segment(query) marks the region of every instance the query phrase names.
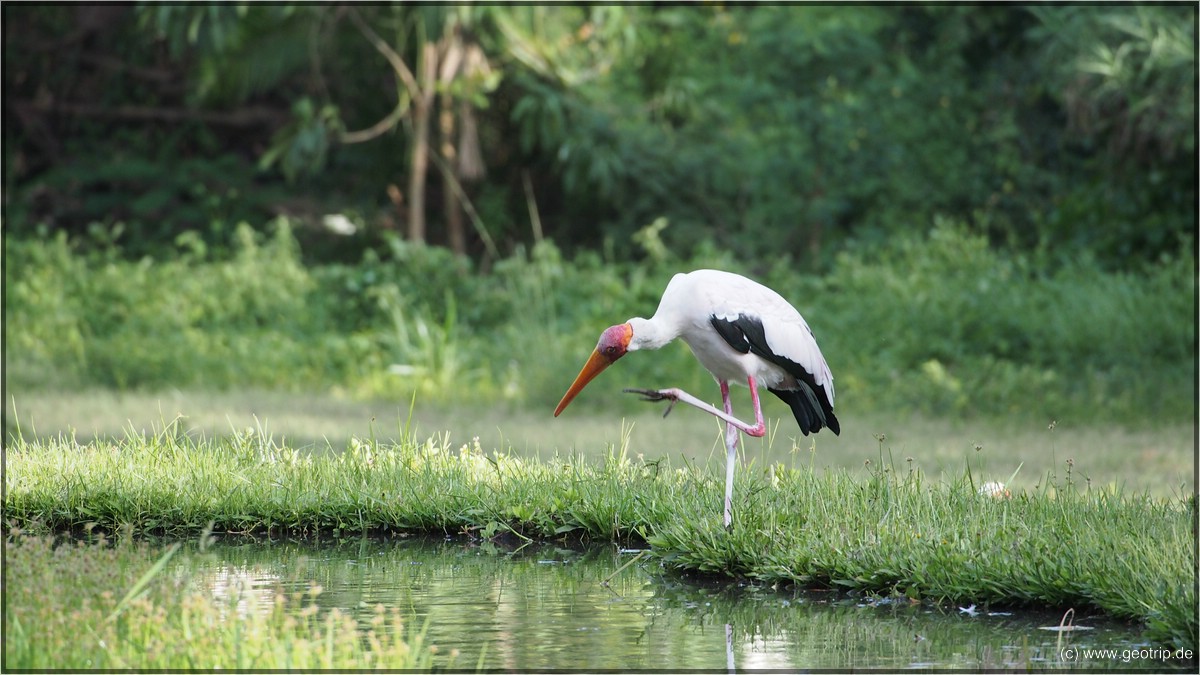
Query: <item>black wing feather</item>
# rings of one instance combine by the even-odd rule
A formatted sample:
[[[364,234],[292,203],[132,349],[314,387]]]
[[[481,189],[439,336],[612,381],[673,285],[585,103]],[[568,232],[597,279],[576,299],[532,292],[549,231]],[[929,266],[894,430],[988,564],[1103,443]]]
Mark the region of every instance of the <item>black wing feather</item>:
[[[717,332],[726,342],[732,348],[736,351],[743,354],[750,352],[752,347],[743,330],[736,322],[731,322],[714,316],[710,318],[710,322]]]
[[[767,389],[790,406],[803,434],[816,433],[825,426],[840,436],[840,424],[833,412],[828,395],[824,387],[817,384],[812,373],[799,364],[771,351],[765,336],[765,329],[760,319],[745,315],[738,315],[737,319],[730,320],[715,316],[710,317],[710,323],[729,346],[740,353],[752,353],[782,368],[796,379],[799,386],[795,389]]]

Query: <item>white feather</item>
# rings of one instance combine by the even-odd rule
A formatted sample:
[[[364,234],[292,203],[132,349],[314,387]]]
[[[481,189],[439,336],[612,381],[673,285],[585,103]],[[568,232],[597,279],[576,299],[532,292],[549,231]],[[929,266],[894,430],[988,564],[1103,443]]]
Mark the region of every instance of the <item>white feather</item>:
[[[629,320],[634,336],[628,349],[656,349],[677,337],[687,343],[697,358],[717,379],[742,384],[749,376],[765,387],[790,389],[797,386],[796,380],[781,367],[754,354],[742,354],[730,347],[711,325],[711,317],[733,322],[744,316],[756,319],[762,323],[769,350],[799,365],[812,375],[815,383],[825,388],[832,406],[834,396],[833,377],[808,325],[797,309],[775,291],[743,276],[716,270],[698,270],[690,273],[675,275],[666,288],[654,316],[649,320],[638,318]]]

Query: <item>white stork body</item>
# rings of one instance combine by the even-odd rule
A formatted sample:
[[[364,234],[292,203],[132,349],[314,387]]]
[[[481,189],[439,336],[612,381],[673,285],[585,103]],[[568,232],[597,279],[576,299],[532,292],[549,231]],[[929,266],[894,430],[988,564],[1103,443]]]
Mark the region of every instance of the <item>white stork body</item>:
[[[809,327],[799,312],[775,291],[742,276],[717,270],[700,270],[672,277],[651,319],[634,318],[605,330],[591,357],[554,412],[556,417],[588,382],[627,352],[645,349],[657,349],[677,338],[686,342],[699,361],[718,381],[722,394],[723,412],[678,389],[649,390],[625,389],[651,400],[682,401],[726,421],[727,475],[725,506],[725,526],[731,523],[733,472],[736,460],[737,431],[760,437],[766,433],[756,386],[760,384],[789,404],[804,435],[827,427],[840,434],[840,425],[833,413],[833,378]],[[750,388],[756,423],[747,423],[733,417],[728,382],[744,383]]]
[[[686,343],[703,366],[719,381],[743,383],[750,377],[768,388],[796,389],[797,379],[782,367],[754,353],[735,350],[713,326],[712,319],[732,324],[742,321],[759,321],[762,326],[768,351],[799,365],[810,373],[817,384],[826,387],[831,408],[833,401],[833,378],[808,325],[799,312],[775,291],[743,276],[723,271],[703,269],[673,276],[664,292],[654,316],[649,320],[637,318],[628,320],[634,333],[627,350],[658,349],[677,336]]]

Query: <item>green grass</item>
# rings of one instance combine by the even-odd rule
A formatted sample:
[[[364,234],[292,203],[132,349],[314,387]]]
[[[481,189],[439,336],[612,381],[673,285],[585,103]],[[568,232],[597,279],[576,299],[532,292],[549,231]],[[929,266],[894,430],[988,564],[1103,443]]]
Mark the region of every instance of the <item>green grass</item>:
[[[320,587],[289,595],[278,590],[270,607],[261,611],[245,610],[245,599],[236,592],[224,597],[190,587],[188,578],[172,578],[162,569],[176,547],[170,547],[155,560],[150,545],[124,536],[110,547],[102,536],[90,543],[10,532],[5,543],[5,613],[4,668],[11,670],[235,669],[422,669],[453,665],[453,653],[438,658],[435,647],[424,645],[421,632],[401,624],[399,610],[379,608],[365,629],[350,615],[337,609],[320,614],[315,601]]]
[[[1190,423],[1159,424],[1151,428],[1059,423],[1050,431],[1047,419],[980,419],[860,412],[850,405],[840,412],[844,434],[799,438],[788,407],[770,396],[762,402],[772,433],[762,439],[744,439],[743,456],[763,466],[777,462],[810,464],[819,469],[842,468],[861,471],[865,460],[879,457],[878,433],[887,436],[883,447],[899,461],[911,456],[926,476],[951,478],[961,472],[965,459],[973,462],[986,480],[1004,480],[1017,489],[1033,489],[1046,473],[1063,473],[1068,458],[1082,483],[1169,498],[1194,493],[1195,426]],[[409,401],[360,401],[324,393],[176,391],[157,393],[87,389],[70,391],[20,392],[10,404],[10,429],[21,428],[27,438],[53,438],[65,433],[80,438],[124,438],[131,428],[143,433],[179,415],[189,434],[215,437],[250,428],[263,431],[291,447],[305,449],[344,448],[352,437],[398,440],[405,432],[397,418],[409,423]],[[716,421],[696,411],[680,409],[663,419],[662,408],[644,404],[627,415],[603,409],[602,400],[619,394],[620,387],[645,383],[615,369],[586,389],[578,403],[557,419],[550,416],[552,405],[540,410],[504,405],[426,405],[419,399],[412,411],[410,430],[416,435],[447,432],[452,444],[479,438],[482,448],[502,448],[523,456],[550,459],[559,451],[576,450],[593,459],[602,458],[606,441],[620,437],[631,457],[688,459],[703,463],[724,458],[723,433]],[[735,410],[746,410],[749,398],[745,388],[734,389]],[[692,393],[708,398],[717,397],[717,387],[711,381]],[[1012,481],[1006,480],[1020,465],[1021,469]]]
[[[1076,473],[1049,474],[1005,500],[978,496],[978,466],[967,465],[956,475],[931,480],[904,460],[892,461],[880,447],[875,461],[861,471],[797,469],[774,464],[738,472],[734,528],[721,528],[721,473],[685,460],[640,460],[613,446],[601,461],[562,456],[542,461],[484,452],[477,443],[456,447],[443,436],[421,441],[405,436],[395,443],[353,438],[343,452],[310,453],[275,442],[270,436],[250,430],[222,440],[197,440],[172,423],[152,434],[78,444],[75,439],[13,440],[7,454],[5,518],[23,528],[78,529],[91,524],[188,538],[208,527],[220,532],[353,533],[367,531],[429,531],[523,538],[647,541],[660,561],[670,567],[784,583],[827,586],[945,601],[1060,607],[1096,607],[1114,616],[1144,621],[1153,640],[1179,647],[1196,647],[1194,502],[1091,487]]]

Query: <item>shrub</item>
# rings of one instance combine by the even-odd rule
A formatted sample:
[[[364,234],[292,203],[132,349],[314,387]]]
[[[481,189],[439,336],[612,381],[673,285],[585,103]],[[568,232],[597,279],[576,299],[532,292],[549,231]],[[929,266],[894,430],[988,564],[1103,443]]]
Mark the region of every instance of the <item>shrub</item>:
[[[416,391],[423,402],[501,401],[548,407],[558,400],[603,328],[633,316],[651,316],[672,273],[712,265],[754,275],[790,298],[807,318],[836,377],[841,409],[916,409],[939,414],[1033,415],[1042,418],[1149,420],[1188,418],[1195,395],[1195,261],[1187,254],[1135,271],[1111,272],[1086,255],[1056,266],[1060,254],[1019,253],[997,248],[959,223],[940,219],[926,236],[897,238],[884,245],[848,250],[823,277],[797,272],[785,259],[760,275],[702,243],[695,258],[681,261],[666,249],[645,264],[615,263],[589,251],[567,261],[549,240],[497,262],[487,275],[441,249],[395,243],[381,256],[368,252],[361,264],[305,267],[285,219],[267,237],[240,227],[229,257],[221,260],[194,246],[169,259],[128,261],[102,252],[82,255],[64,238],[6,241],[5,318],[10,383],[19,387],[101,386],[118,388],[339,387],[359,396],[407,399]],[[712,380],[680,343],[652,355],[635,355],[621,362],[620,379],[628,386],[679,386],[704,396]],[[631,408],[635,403],[617,395],[597,402]]]

